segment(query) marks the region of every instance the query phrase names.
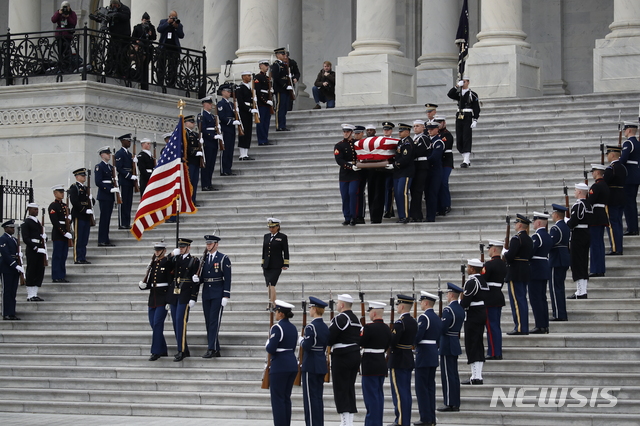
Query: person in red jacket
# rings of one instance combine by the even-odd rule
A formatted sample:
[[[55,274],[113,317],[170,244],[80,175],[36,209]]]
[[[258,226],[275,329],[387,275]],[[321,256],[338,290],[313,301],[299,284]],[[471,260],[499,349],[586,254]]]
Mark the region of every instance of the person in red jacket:
[[[63,72],[72,72],[74,68],[71,63],[72,49],[72,45],[74,30],[77,24],[77,15],[71,8],[69,1],[63,1],[59,10],[56,11],[51,18],[52,23],[56,24],[55,36],[59,63],[59,69]]]

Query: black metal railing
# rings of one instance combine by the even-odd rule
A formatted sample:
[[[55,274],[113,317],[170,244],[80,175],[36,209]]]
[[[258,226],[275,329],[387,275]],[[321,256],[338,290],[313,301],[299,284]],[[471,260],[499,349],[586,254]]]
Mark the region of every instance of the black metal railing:
[[[0,176],[0,223],[10,219],[23,220],[25,213],[27,204],[34,201],[34,194],[32,180],[28,182],[7,180]]]
[[[56,31],[12,34],[8,31],[0,43],[0,77],[6,85],[21,84],[28,84],[30,78],[49,75],[56,76],[56,81],[63,81],[65,75],[81,75],[82,80],[87,80],[88,76],[96,76],[99,82],[113,82],[107,78],[112,78],[130,88],[134,83],[144,90],[148,90],[149,86],[158,86],[165,94],[169,88],[182,92],[188,97],[195,96],[201,97],[214,92],[217,86],[217,75],[207,76],[206,69],[206,51],[162,45],[155,42],[127,37],[114,37],[105,31],[91,30],[86,25],[82,28],[74,30],[72,35],[56,37]]]

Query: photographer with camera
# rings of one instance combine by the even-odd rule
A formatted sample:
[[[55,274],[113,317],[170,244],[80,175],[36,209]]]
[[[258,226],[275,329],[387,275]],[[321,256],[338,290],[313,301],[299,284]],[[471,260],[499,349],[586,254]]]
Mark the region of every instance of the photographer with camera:
[[[131,64],[127,61],[130,44],[131,28],[130,22],[131,14],[130,8],[119,1],[121,0],[111,0],[109,8],[105,20],[111,38],[108,49],[108,62],[111,66],[111,73],[116,77],[121,77],[125,75]]]
[[[151,41],[156,40],[157,36],[156,30],[154,26],[150,21],[150,15],[146,12],[143,13],[141,23],[133,27],[132,37],[136,39],[135,52],[135,59],[136,65],[140,68],[138,72],[137,79],[140,83],[140,88],[143,90],[148,90],[148,82],[149,66],[152,55],[152,50]]]
[[[160,33],[159,43],[158,74],[157,76],[158,84],[166,86],[174,86],[177,78],[178,63],[181,49],[179,39],[184,38],[184,32],[176,11],[171,11],[167,19],[162,19],[158,26],[158,33]]]
[[[51,18],[52,23],[56,24],[55,37],[58,51],[59,71],[64,72],[72,72],[73,68],[71,65],[71,53],[72,55],[71,44],[73,39],[74,29],[77,24],[77,15],[71,8],[69,1],[62,1],[60,10],[57,10]]]

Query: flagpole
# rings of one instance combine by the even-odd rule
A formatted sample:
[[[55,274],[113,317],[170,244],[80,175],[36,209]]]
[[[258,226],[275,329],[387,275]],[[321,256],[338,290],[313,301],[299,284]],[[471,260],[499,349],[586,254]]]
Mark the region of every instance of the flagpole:
[[[176,218],[176,248],[180,247],[179,246],[179,229],[180,221],[181,201],[182,187],[180,187],[177,199],[176,200],[177,213]],[[183,110],[186,104],[185,100],[179,99],[177,106],[179,110],[179,116],[182,122],[183,118]],[[182,150],[181,163],[185,161],[184,160],[185,154],[184,139],[183,135],[181,135],[182,146]],[[184,178],[183,173],[183,169],[182,164],[180,166],[180,184],[182,184]],[[182,131],[184,134],[184,123],[181,124]]]

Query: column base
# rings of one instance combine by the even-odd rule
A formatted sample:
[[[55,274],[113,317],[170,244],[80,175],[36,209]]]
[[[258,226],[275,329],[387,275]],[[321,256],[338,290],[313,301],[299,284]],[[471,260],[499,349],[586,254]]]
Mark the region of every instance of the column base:
[[[470,51],[465,74],[469,75],[472,89],[477,92],[480,98],[499,98],[534,97],[542,95],[542,61],[537,58],[535,51],[523,46],[510,45],[510,46],[473,47]]]
[[[343,106],[416,104],[416,71],[413,61],[407,58],[386,54],[339,57],[336,69],[336,106]]]
[[[544,81],[543,86],[543,92],[544,96],[557,95],[566,95],[570,93],[566,89],[567,84],[564,80],[560,79],[561,80],[552,80]]]
[[[593,68],[594,72],[593,89],[594,93],[618,92],[637,91],[640,84],[640,75],[637,70],[640,69],[640,37],[635,37],[631,38],[600,39],[596,40],[596,47],[593,52]]]
[[[420,104],[428,103],[445,104],[453,101],[447,97],[447,93],[454,84],[457,77],[457,70],[453,68],[448,68],[444,69],[439,69],[417,70],[417,103]]]

